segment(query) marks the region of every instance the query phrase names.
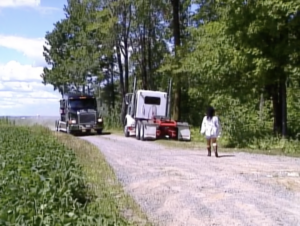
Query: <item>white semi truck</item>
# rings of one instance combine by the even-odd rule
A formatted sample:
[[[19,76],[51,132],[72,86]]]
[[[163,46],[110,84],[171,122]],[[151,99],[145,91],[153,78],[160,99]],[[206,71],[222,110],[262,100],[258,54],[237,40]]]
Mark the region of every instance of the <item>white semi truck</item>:
[[[125,117],[124,128],[124,134],[126,137],[135,136],[137,140],[142,140],[164,138],[168,138],[180,140],[185,141],[191,141],[191,136],[190,127],[187,122],[178,122],[170,119],[170,107],[171,87],[172,81],[170,78],[168,90],[167,92],[140,89],[136,91],[136,78],[134,78],[133,92],[126,94],[125,99],[127,106],[127,113]]]

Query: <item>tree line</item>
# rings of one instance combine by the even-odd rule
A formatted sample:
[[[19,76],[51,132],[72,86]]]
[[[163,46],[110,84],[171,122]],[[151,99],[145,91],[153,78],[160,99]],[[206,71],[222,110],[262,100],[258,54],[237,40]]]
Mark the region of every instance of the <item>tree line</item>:
[[[300,58],[300,21],[299,4],[293,0],[266,0],[262,1],[224,0],[173,0],[167,1],[149,0],[68,0],[64,8],[65,18],[55,23],[53,30],[46,33],[45,37],[44,56],[48,66],[44,68],[42,76],[44,84],[51,84],[61,93],[74,89],[94,93],[105,102],[111,115],[116,112],[120,125],[125,115],[125,94],[131,91],[132,76],[137,76],[139,87],[145,89],[166,90],[168,78],[173,77],[172,107],[172,118],[176,120],[187,121],[192,125],[199,127],[207,105],[213,105],[221,119],[228,139],[232,145],[242,145],[257,139],[273,136],[288,138],[297,138],[300,126],[299,112]]]

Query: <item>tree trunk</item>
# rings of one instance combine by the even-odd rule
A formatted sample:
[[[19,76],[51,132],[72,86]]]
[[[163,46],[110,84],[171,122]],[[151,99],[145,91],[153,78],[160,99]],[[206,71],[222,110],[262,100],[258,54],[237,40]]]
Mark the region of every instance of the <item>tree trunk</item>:
[[[273,85],[272,89],[272,93],[273,111],[274,120],[273,125],[273,130],[276,135],[280,134],[282,129],[281,128],[282,123],[281,122],[281,102],[279,93],[279,89],[278,82],[277,82]]]
[[[128,81],[129,77],[129,62],[128,45],[128,38],[126,37],[124,37],[124,52],[125,52],[124,56],[125,60],[124,58],[125,68],[125,83],[124,92],[127,93],[128,93],[129,85]]]
[[[124,122],[125,115],[126,115],[125,98],[124,80],[123,75],[123,67],[121,59],[121,50],[118,42],[116,46],[116,47],[118,66],[119,66],[120,80],[120,94],[122,102],[122,106],[121,110],[120,119],[121,122]]]
[[[121,97],[125,97],[124,82],[123,71],[123,67],[121,57],[120,47],[118,43],[116,47],[117,57],[118,65],[119,69],[120,85],[120,91]]]
[[[264,100],[264,95],[263,92],[260,96],[259,113],[260,111],[260,121],[263,121],[263,114]]]
[[[180,1],[178,0],[172,0],[173,20],[173,34],[175,45],[175,58],[179,56],[178,55],[177,51],[181,44],[180,35],[180,21],[179,14],[180,8],[179,10]],[[174,79],[175,85],[174,93],[173,110],[173,119],[176,120],[180,120],[180,108],[181,88],[181,82],[180,75],[176,75],[176,78]]]
[[[141,69],[142,87],[143,89],[147,90],[148,86],[147,81],[147,65],[146,50],[146,32],[147,28],[146,24],[146,20],[144,20],[142,24],[142,28],[140,31],[140,35],[141,53]],[[145,1],[147,0],[143,0],[142,3],[143,11],[145,12],[148,10],[145,5]]]
[[[125,94],[128,93],[129,87],[129,52],[128,48],[129,40],[129,32],[131,25],[131,15],[132,13],[131,4],[127,5],[127,3],[124,3],[124,6],[122,14],[123,22],[122,20],[123,29],[122,33],[124,44],[124,60],[125,78],[125,83],[124,90]]]
[[[107,91],[109,93],[107,97],[105,94],[105,98],[107,98],[107,102],[108,114],[111,115],[112,113],[112,112],[111,95],[110,97],[111,87],[110,80],[109,76],[105,76],[107,77],[105,79],[108,85],[107,87],[109,88],[105,91]]]
[[[111,67],[111,74],[110,72],[111,76],[111,101],[112,109],[115,109],[115,94],[114,79],[114,71],[113,67],[114,65],[112,62]]]
[[[146,30],[145,32],[146,27],[146,23],[144,21],[143,25],[142,40],[142,76],[143,78],[142,83],[143,89],[147,90],[145,89],[149,88],[146,86],[148,85],[147,82],[147,68],[146,51]]]
[[[152,64],[152,52],[153,50],[151,44],[153,39],[154,40],[155,40],[155,36],[153,35],[154,27],[156,25],[152,24],[155,23],[152,19],[152,4],[151,0],[149,0],[150,9],[149,12],[149,21],[153,21],[148,24],[148,28],[149,26],[148,31],[147,47],[148,57],[148,85],[149,89],[153,89],[155,87],[153,87]]]
[[[287,99],[286,81],[284,78],[280,83],[280,87],[281,105],[281,134],[283,138],[286,138],[287,136]]]

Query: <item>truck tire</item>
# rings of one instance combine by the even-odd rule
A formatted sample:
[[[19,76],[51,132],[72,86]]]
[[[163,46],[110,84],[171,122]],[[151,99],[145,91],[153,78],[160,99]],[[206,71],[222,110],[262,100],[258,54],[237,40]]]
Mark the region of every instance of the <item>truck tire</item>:
[[[129,137],[129,133],[128,128],[125,124],[124,131],[124,133],[125,137]]]
[[[98,135],[101,135],[102,133],[102,129],[99,129],[96,131]]]
[[[136,139],[139,140],[140,140],[140,132],[141,122],[139,121],[137,121],[135,131],[136,135]]]
[[[140,140],[143,141],[145,140],[144,129],[144,124],[142,121],[140,124]]]
[[[58,121],[56,119],[55,124],[55,128],[56,132],[59,132],[58,127]]]
[[[127,121],[125,118],[124,125],[124,130],[123,128],[124,135],[125,137],[129,137],[129,133],[127,125]]]
[[[67,134],[71,134],[70,128],[69,125],[66,125],[66,132]]]

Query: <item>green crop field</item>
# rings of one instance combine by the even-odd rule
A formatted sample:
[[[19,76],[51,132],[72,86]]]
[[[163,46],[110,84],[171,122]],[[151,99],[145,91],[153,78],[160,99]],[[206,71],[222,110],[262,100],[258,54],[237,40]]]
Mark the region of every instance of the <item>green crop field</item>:
[[[121,186],[117,181],[113,171],[96,148],[90,144],[75,137],[64,134],[56,133],[42,126],[17,126],[11,121],[4,119],[0,119],[0,225],[107,225],[129,225],[133,224],[148,225],[148,220],[131,198],[124,193]],[[132,214],[127,215],[129,209]]]

